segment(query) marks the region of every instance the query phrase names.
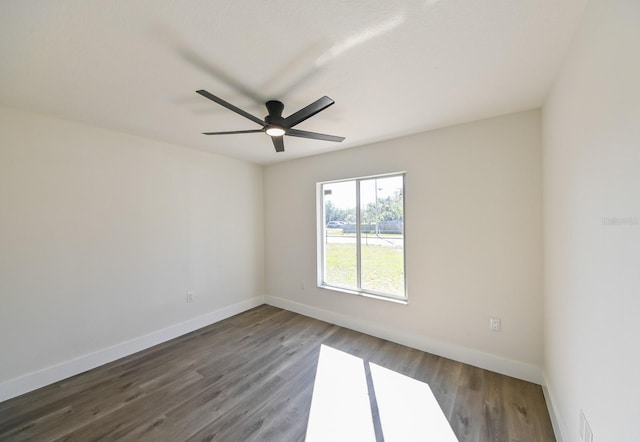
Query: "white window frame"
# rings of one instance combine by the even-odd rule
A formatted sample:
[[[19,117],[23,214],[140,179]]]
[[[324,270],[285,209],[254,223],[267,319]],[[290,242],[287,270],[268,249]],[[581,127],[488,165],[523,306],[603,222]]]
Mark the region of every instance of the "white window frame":
[[[406,171],[351,178],[319,182],[316,185],[317,219],[317,284],[319,288],[342,292],[350,294],[407,304],[408,300],[406,250]],[[402,200],[403,220],[403,280],[404,296],[368,290],[361,287],[361,258],[360,181],[390,177],[401,176],[403,196]],[[330,183],[355,181],[356,203],[356,222],[357,288],[329,284],[325,283],[325,243],[325,231],[326,227],[325,218],[323,186]]]

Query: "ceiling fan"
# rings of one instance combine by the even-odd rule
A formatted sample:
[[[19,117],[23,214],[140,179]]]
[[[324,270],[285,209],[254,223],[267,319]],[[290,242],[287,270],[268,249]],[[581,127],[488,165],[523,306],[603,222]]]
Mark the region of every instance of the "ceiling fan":
[[[320,140],[337,142],[341,142],[346,138],[337,136],[306,131],[292,128],[295,126],[334,104],[333,100],[326,96],[319,99],[285,118],[282,115],[284,105],[281,101],[271,100],[266,102],[265,105],[268,111],[268,115],[262,120],[247,112],[210,93],[205,90],[198,90],[197,93],[262,126],[260,129],[255,129],[235,131],[213,132],[205,132],[204,135],[217,135],[251,133],[264,132],[271,137],[276,152],[284,152],[283,135]]]

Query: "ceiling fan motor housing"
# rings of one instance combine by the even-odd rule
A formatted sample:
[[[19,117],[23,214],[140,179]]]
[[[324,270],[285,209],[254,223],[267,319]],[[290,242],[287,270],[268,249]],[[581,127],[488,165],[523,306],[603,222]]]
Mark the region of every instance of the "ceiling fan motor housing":
[[[285,128],[284,119],[282,116],[284,105],[281,101],[272,100],[266,102],[265,105],[269,113],[265,118],[265,122],[270,126],[276,126],[281,128]]]

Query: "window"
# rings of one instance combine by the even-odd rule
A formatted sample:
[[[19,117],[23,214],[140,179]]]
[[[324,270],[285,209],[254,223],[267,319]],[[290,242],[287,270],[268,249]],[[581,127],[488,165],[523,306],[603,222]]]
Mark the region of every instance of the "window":
[[[337,289],[359,294],[376,296],[406,301],[405,269],[404,194],[404,173],[396,174],[328,182],[318,184],[319,218],[319,259],[318,278],[320,287]]]

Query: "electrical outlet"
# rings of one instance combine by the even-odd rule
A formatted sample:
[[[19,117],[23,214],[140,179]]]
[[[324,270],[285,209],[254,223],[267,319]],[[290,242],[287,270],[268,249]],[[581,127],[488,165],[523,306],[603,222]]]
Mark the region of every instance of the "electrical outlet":
[[[501,330],[501,320],[498,318],[490,318],[489,323],[489,330],[495,332],[500,332]]]
[[[193,292],[187,292],[186,297],[186,302],[189,303],[194,303]]]

